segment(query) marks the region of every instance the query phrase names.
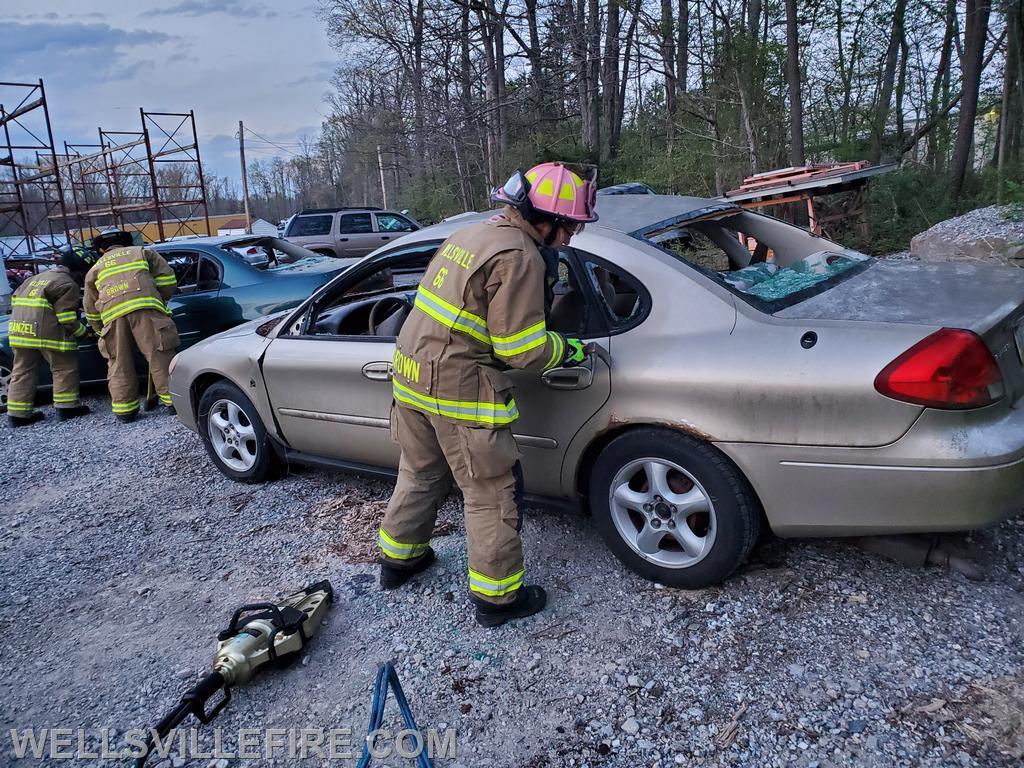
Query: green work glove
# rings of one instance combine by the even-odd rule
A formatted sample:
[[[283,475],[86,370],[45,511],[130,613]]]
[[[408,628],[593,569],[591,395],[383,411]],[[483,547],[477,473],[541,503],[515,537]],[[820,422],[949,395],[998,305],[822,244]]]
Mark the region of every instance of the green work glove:
[[[584,345],[578,338],[566,337],[565,342],[566,346],[565,355],[562,361],[562,366],[571,365],[578,365],[583,362],[586,357]]]

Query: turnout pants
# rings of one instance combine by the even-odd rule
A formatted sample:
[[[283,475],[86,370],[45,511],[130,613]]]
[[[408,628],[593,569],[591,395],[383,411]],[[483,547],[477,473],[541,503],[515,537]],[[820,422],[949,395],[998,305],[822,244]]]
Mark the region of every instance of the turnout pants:
[[[134,352],[136,347],[147,361],[155,390],[163,405],[171,406],[168,384],[169,366],[179,342],[178,334],[173,321],[169,316],[153,309],[142,309],[115,319],[105,328],[99,343],[100,350],[108,362],[108,386],[112,401],[112,411],[116,414],[128,414],[137,412],[140,406],[138,395],[139,380],[134,363]]]
[[[7,407],[9,415],[17,417],[28,417],[33,411],[38,379],[38,369],[44,361],[51,369],[53,385],[53,401],[56,408],[71,408],[79,405],[79,376],[76,352],[14,347],[14,360],[12,374],[9,386]]]
[[[471,595],[477,599],[499,604],[513,601],[524,577],[522,545],[519,533],[521,521],[517,502],[523,488],[518,449],[510,428],[492,429],[468,426],[440,416],[431,415],[395,404],[391,407],[391,435],[402,448],[398,479],[379,533],[379,542],[383,563],[397,567],[405,566],[426,551],[436,519],[438,508],[449,492],[454,478],[463,494]]]

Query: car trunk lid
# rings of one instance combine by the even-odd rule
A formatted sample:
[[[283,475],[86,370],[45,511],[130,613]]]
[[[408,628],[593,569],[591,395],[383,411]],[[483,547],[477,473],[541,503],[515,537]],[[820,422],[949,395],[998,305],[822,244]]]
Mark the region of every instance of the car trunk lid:
[[[982,337],[996,358],[1007,386],[1007,393],[1013,402],[1024,393],[1024,271],[1016,268],[962,263],[931,263],[879,260],[869,268],[815,296],[775,313],[776,317],[806,321],[824,320],[855,321],[921,325],[923,336],[939,328],[959,328],[972,331]]]

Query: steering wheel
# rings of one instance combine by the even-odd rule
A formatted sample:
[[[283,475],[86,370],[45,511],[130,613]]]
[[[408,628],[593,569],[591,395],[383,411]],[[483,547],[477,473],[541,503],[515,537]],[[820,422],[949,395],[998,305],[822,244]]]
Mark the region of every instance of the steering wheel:
[[[406,296],[395,296],[393,295],[384,297],[377,301],[370,310],[368,321],[368,331],[369,335],[373,336],[377,335],[377,330],[380,324],[386,320],[397,311],[406,308],[412,310],[412,305]],[[385,312],[384,307],[388,307],[390,311]]]

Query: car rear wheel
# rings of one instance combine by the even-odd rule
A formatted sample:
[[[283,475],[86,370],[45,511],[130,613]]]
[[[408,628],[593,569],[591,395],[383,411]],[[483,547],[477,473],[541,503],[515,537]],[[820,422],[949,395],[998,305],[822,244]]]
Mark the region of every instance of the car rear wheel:
[[[760,506],[746,479],[724,455],[708,444],[678,432],[656,429],[637,429],[614,439],[599,456],[591,474],[589,493],[595,523],[607,545],[625,565],[643,577],[675,588],[698,589],[719,583],[729,577],[748,556],[760,532]]]
[[[198,415],[201,436],[210,457],[221,472],[233,480],[248,483],[259,483],[277,476],[281,469],[282,465],[272,446],[266,429],[255,407],[239,388],[229,382],[221,381],[209,387],[203,394],[200,400]]]
[[[12,363],[5,358],[0,357],[0,413],[7,411],[8,392],[12,375]]]

